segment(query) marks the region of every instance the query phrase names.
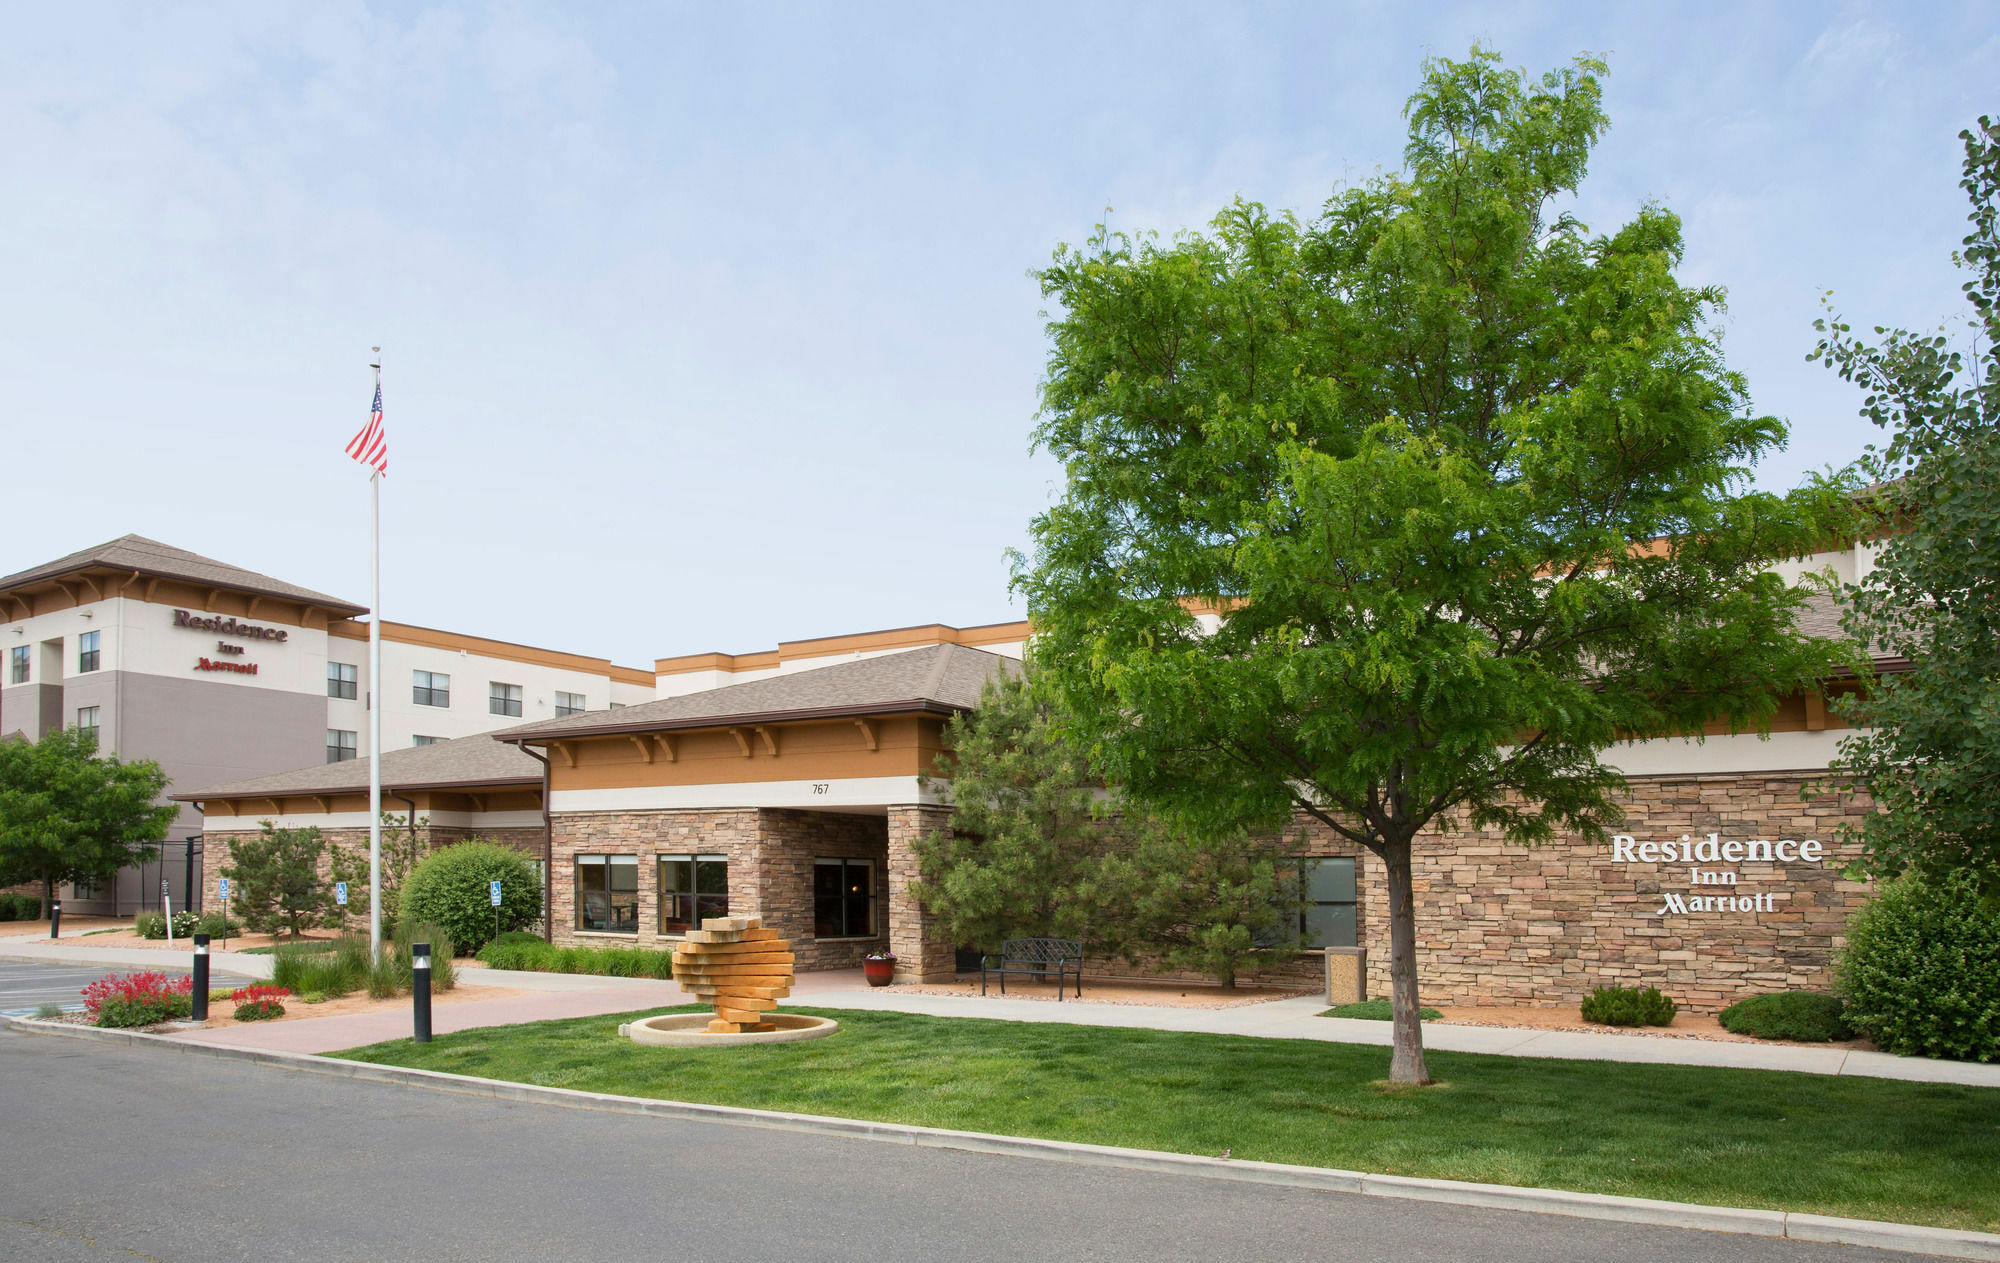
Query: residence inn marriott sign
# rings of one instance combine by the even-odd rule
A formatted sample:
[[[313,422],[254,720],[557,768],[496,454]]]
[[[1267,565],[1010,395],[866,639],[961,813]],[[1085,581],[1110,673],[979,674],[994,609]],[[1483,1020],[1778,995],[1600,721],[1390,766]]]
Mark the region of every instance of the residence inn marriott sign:
[[[132,537],[0,581],[11,674],[0,696],[0,728],[33,737],[55,723],[100,723],[111,749],[163,758],[201,841],[202,887],[261,823],[318,827],[338,845],[366,845],[365,717],[371,695],[384,705],[383,804],[421,844],[483,834],[521,850],[541,867],[555,942],[663,946],[710,916],[754,916],[792,942],[800,970],[853,968],[868,951],[893,950],[900,980],[952,978],[961,949],[912,898],[916,840],[953,822],[948,797],[934,778],[950,718],[977,706],[986,680],[1019,667],[1027,625],[925,626],[790,642],[759,652],[656,659],[650,670],[432,629],[384,625],[385,665],[378,693],[366,677],[362,610],[296,586]],[[1824,694],[1781,697],[1769,739],[1746,733],[1624,743],[1604,755],[1630,782],[1616,833],[1527,848],[1469,830],[1419,838],[1414,857],[1420,993],[1434,1005],[1571,1005],[1603,985],[1657,985],[1692,1012],[1712,1012],[1755,992],[1830,987],[1832,961],[1869,886],[1842,877],[1859,849],[1838,839],[1867,803],[1821,784],[1845,729]],[[1387,993],[1387,885],[1378,860],[1306,819],[1308,906],[1298,927],[1305,954],[1277,976],[1306,987],[1364,954],[1367,993]],[[1866,544],[1780,566],[1789,579],[1808,566],[1855,581],[1872,561]],[[1840,635],[1835,609],[1822,601],[1802,616],[1807,632]],[[118,670],[147,676],[116,693],[104,681]],[[1098,961],[1092,973],[1131,973],[1122,961]]]

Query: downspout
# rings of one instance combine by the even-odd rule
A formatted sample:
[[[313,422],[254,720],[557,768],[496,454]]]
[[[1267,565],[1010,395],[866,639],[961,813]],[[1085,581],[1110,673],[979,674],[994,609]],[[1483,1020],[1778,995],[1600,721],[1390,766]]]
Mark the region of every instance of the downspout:
[[[536,759],[542,766],[541,810],[544,840],[544,937],[547,942],[553,943],[553,881],[552,818],[550,808],[551,782],[551,765],[548,757],[535,751],[524,744],[517,744],[516,748]]]

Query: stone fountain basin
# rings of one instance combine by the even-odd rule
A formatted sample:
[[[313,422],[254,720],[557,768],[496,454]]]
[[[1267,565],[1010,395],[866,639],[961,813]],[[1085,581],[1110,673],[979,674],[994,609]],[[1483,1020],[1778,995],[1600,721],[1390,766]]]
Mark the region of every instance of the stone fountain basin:
[[[825,1037],[839,1030],[838,1021],[828,1018],[776,1012],[764,1014],[764,1019],[778,1028],[767,1032],[711,1033],[706,1029],[713,1012],[663,1015],[620,1026],[619,1033],[639,1044],[672,1047],[726,1047],[743,1045],[795,1042]]]

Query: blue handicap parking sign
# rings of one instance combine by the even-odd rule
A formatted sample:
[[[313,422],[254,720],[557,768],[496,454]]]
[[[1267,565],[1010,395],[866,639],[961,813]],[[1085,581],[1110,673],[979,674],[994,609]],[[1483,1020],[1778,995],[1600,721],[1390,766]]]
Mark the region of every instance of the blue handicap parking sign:
[[[219,897],[225,899],[229,897],[230,880],[226,878],[221,878],[218,882]]]
[[[490,882],[490,898],[492,906],[499,907],[502,902],[502,889],[500,881],[496,879]]]
[[[348,891],[346,882],[337,882],[335,885],[335,893],[337,904],[344,906],[348,901]]]

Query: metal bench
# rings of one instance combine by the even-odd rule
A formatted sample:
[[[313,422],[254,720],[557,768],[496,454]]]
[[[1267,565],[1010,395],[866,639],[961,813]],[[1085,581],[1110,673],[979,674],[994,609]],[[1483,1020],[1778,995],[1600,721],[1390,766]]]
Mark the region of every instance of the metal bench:
[[[1052,971],[1057,977],[1057,1001],[1062,1000],[1066,976],[1074,976],[1076,998],[1081,997],[1082,944],[1078,941],[1053,938],[1005,939],[997,959],[997,965],[989,964],[995,957],[981,956],[981,994],[986,995],[988,973],[992,973],[1000,979],[1001,994],[1005,995],[1005,978],[1010,974],[1026,974],[1045,978]]]

